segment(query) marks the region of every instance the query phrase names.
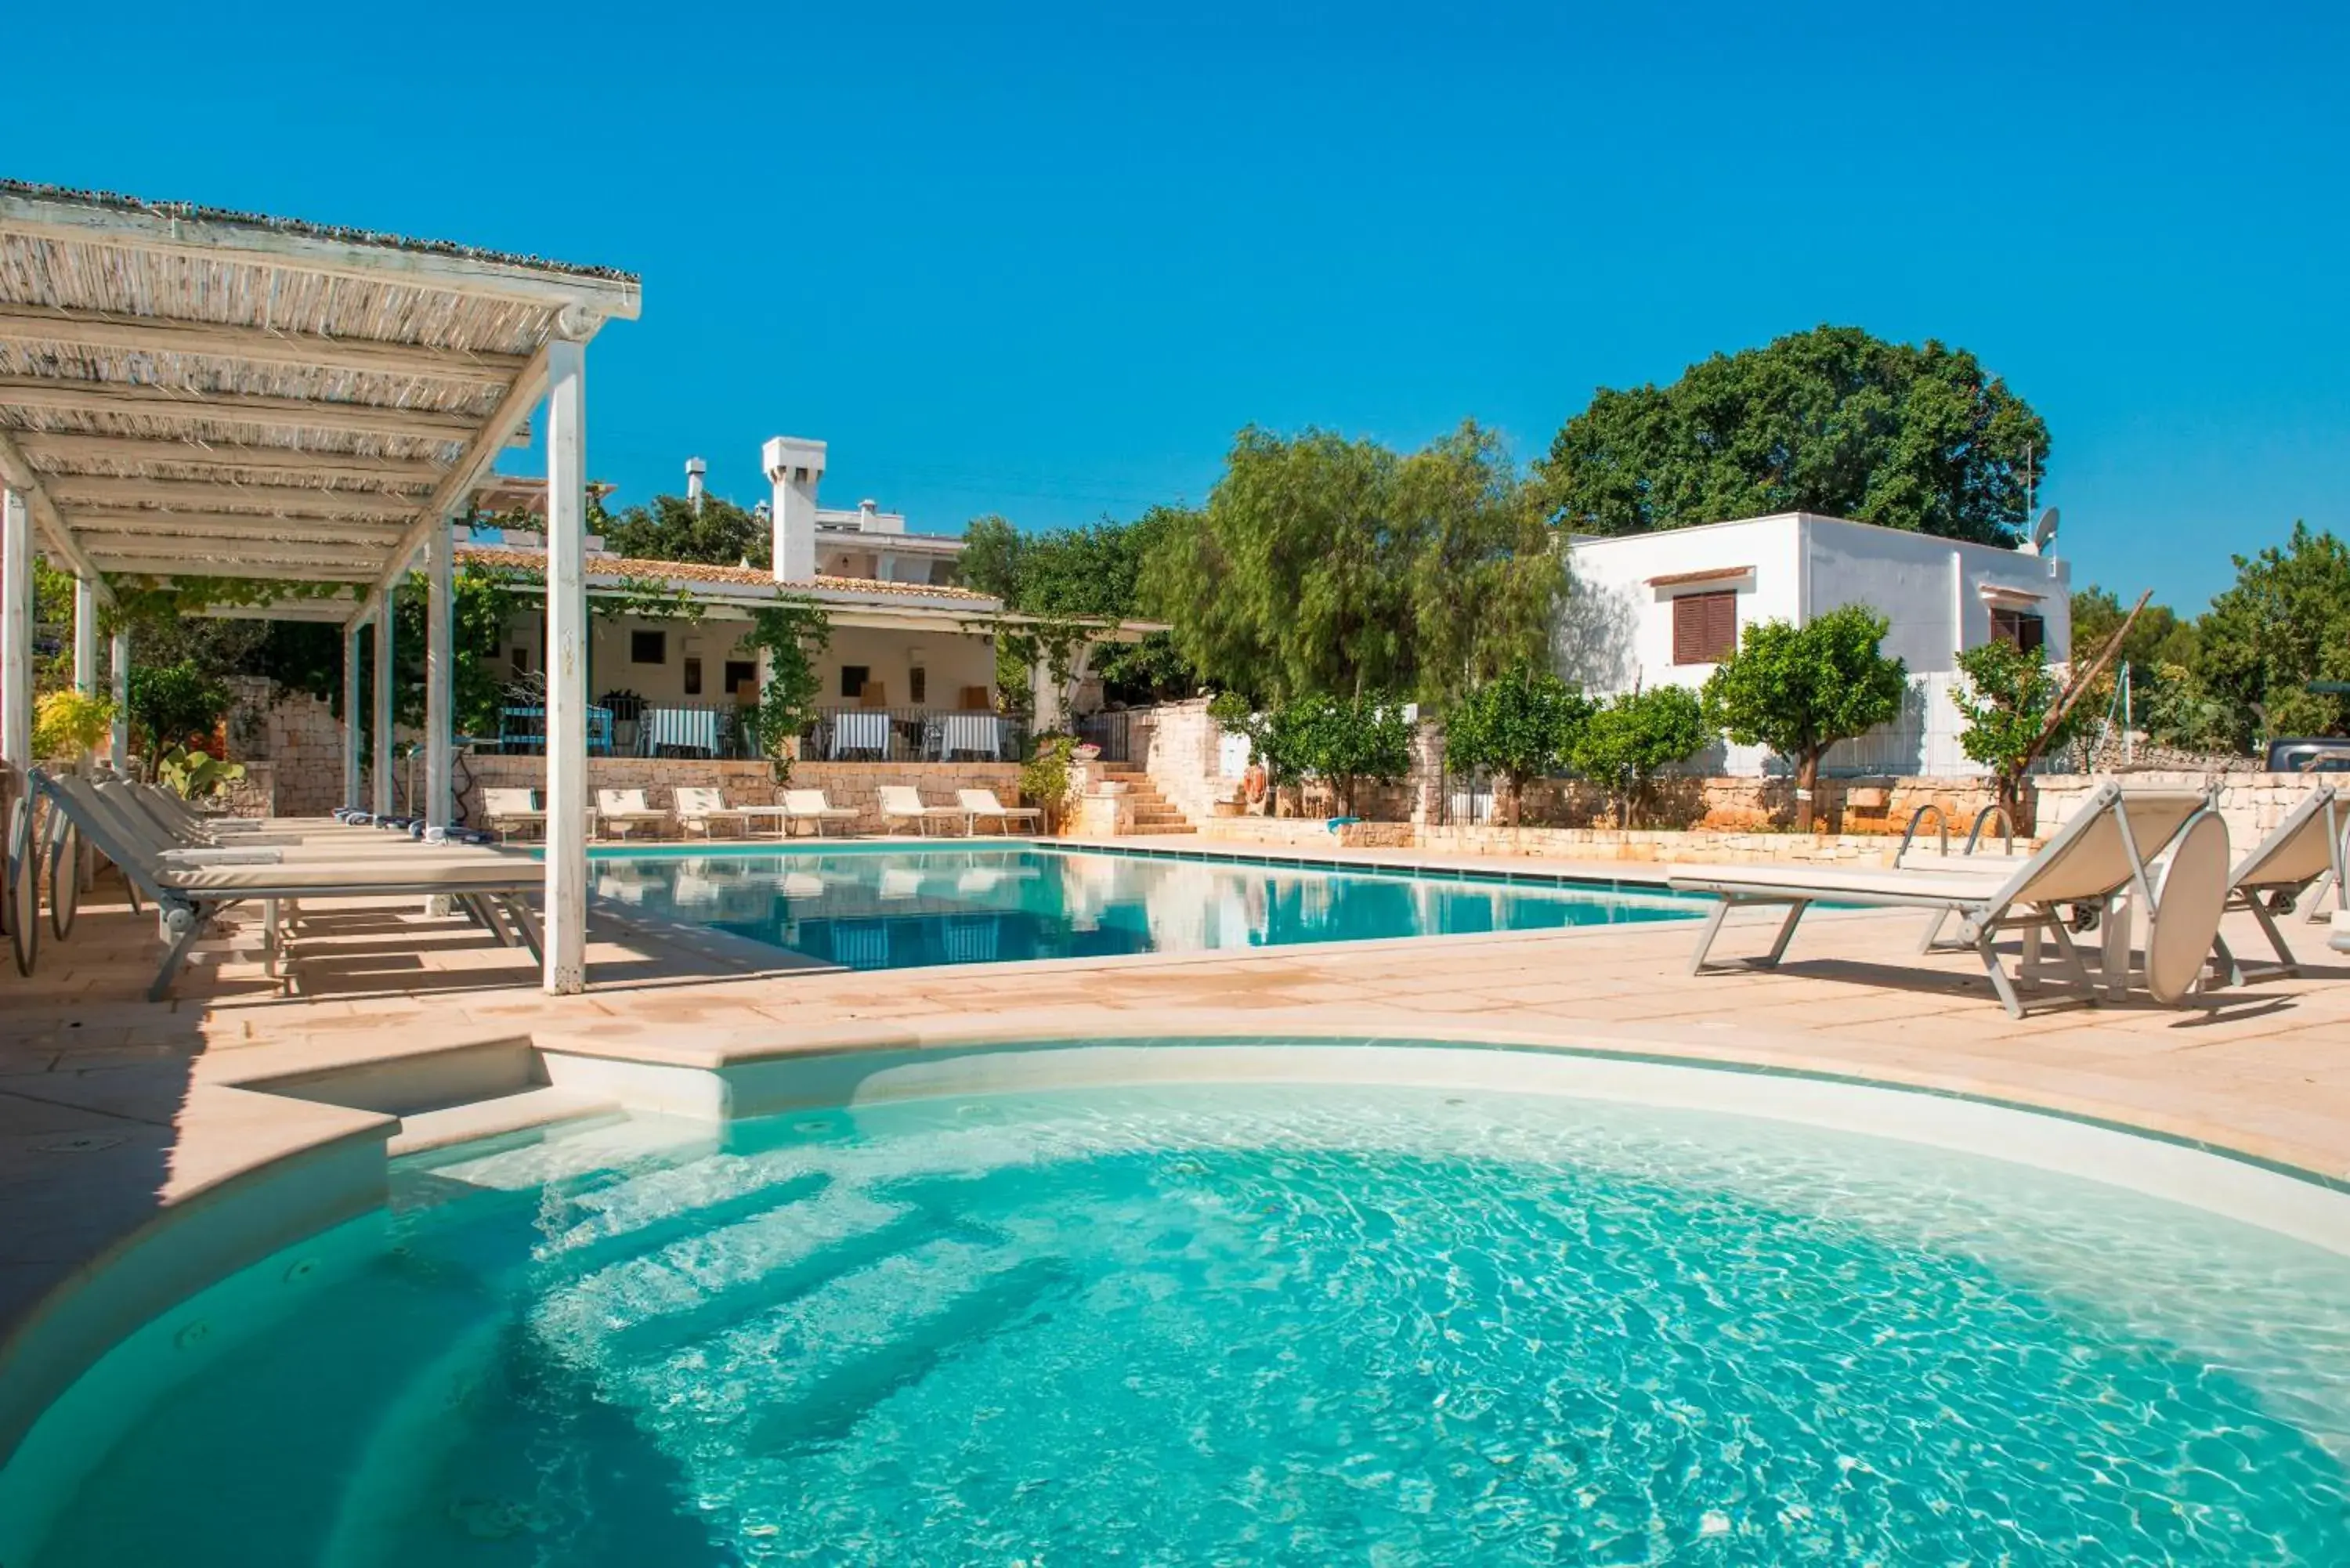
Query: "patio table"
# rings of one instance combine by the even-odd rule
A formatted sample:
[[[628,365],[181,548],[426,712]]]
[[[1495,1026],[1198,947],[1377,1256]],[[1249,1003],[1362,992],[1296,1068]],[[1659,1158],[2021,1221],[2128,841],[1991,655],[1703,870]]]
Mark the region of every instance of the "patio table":
[[[663,748],[673,748],[706,756],[714,754],[718,748],[718,715],[712,709],[650,708],[644,711],[642,722],[643,742],[648,754],[660,755]]]
[[[871,751],[886,756],[889,748],[890,717],[886,711],[876,711],[868,712],[844,712],[834,717],[830,756],[837,761],[847,752]]]
[[[980,755],[993,759],[1001,756],[1001,721],[993,713],[959,712],[943,715],[941,728],[941,760],[945,760],[958,753]]]

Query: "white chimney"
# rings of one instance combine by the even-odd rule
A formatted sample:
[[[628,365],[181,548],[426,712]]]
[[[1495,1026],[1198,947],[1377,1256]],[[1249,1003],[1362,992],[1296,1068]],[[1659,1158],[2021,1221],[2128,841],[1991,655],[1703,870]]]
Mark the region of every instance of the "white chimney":
[[[858,501],[858,529],[862,533],[874,533],[879,531],[877,518],[878,505],[875,500],[868,498]]]
[[[706,465],[703,460],[698,456],[689,457],[685,464],[686,484],[686,497],[697,516],[701,514],[702,507]]]
[[[763,467],[773,486],[772,526],[774,578],[781,582],[809,582],[816,576],[816,523],[818,483],[823,474],[827,447],[823,441],[778,436],[764,443]]]

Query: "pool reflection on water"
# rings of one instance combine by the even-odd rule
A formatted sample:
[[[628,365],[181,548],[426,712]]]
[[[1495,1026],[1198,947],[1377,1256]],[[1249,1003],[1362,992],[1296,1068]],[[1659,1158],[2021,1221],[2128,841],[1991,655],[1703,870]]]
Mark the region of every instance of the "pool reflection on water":
[[[598,893],[669,919],[716,929],[825,962],[860,970],[1284,946],[1341,940],[1519,930],[1695,918],[1707,910],[1705,899],[1593,885],[1494,881],[1433,875],[1353,872],[1202,857],[1148,857],[1052,848],[1005,846],[740,852],[598,858],[594,867]]]

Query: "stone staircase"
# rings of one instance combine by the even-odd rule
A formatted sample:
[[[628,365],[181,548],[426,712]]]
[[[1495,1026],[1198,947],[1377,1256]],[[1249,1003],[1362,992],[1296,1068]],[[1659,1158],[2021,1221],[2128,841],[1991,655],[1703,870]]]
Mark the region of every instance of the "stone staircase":
[[[1196,825],[1166,799],[1151,778],[1139,763],[1106,762],[1095,764],[1096,770],[1107,779],[1125,784],[1135,808],[1134,835],[1187,834],[1196,831]]]

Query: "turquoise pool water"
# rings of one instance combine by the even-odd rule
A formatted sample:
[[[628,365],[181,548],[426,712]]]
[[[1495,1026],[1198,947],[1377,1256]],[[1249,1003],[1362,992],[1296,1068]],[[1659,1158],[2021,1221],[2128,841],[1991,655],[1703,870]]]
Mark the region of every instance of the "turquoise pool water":
[[[598,857],[591,866],[597,892],[660,917],[714,928],[828,963],[863,969],[1246,948],[1363,939],[1561,928],[1575,925],[1692,918],[1707,911],[1708,900],[1665,892],[1587,885],[1336,871],[1212,858],[1000,846],[815,850]]]
[[[10,1568],[697,1565],[752,1563],[2339,1563],[2349,1560],[2350,1261],[2192,1210],[1988,1159],[1739,1117],[1481,1092],[1248,1088],[1107,1091],[910,1104],[744,1124],[718,1140],[673,1124],[633,1121],[403,1169],[394,1215],[280,1256],[170,1314],[100,1366],[27,1447],[52,1522],[17,1526]]]

